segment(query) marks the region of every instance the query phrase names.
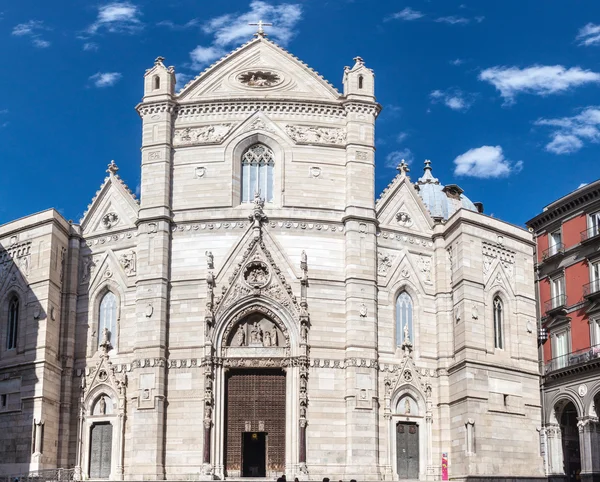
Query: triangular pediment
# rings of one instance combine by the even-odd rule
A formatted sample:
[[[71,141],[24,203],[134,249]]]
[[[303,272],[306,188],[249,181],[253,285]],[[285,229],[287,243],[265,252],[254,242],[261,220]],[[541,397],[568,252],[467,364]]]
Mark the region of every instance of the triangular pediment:
[[[484,283],[486,291],[492,290],[498,287],[505,288],[513,297],[515,294],[513,288],[514,272],[513,274],[514,267],[512,264],[506,263],[498,258],[490,260],[490,263],[487,274],[484,275]],[[484,256],[484,263],[488,262],[485,260],[486,256]]]
[[[222,295],[215,300],[215,314],[218,315],[227,311],[245,298],[256,297],[265,297],[275,301],[288,310],[291,315],[297,315],[301,312],[298,300],[288,279],[298,278],[274,239],[263,228],[261,236],[256,237],[251,230],[242,239],[228,258],[224,267],[217,277],[217,286],[221,285]]]
[[[429,234],[433,227],[433,221],[419,195],[407,176],[402,175],[398,175],[390,184],[382,194],[376,205],[376,215],[382,229],[398,229],[416,233]]]
[[[433,286],[427,279],[422,269],[417,266],[419,263],[419,258],[426,255],[410,254],[406,251],[397,252],[387,249],[380,249],[378,252],[379,262],[381,263],[381,257],[379,253],[385,257],[387,256],[390,260],[390,266],[385,276],[382,276],[381,272],[378,268],[380,283],[389,288],[403,281],[415,287],[422,293],[431,291]]]
[[[81,227],[84,235],[92,235],[108,233],[112,231],[135,228],[135,223],[137,219],[139,209],[139,205],[132,194],[124,183],[117,175],[112,174],[107,177],[81,220]]]
[[[124,289],[130,284],[134,283],[134,278],[128,279],[128,275],[124,270],[123,263],[112,250],[108,250],[100,256],[95,265],[93,272],[90,277],[89,291],[91,292],[96,289],[96,287],[106,281],[110,281],[115,282]],[[130,255],[129,252],[122,252],[121,257]],[[135,257],[133,262],[135,263]]]
[[[341,97],[340,93],[317,73],[284,49],[264,37],[259,36],[223,58],[203,72],[183,88],[178,95],[179,101],[207,100],[229,98],[264,98],[267,94],[270,99],[277,98],[315,100],[337,100]]]

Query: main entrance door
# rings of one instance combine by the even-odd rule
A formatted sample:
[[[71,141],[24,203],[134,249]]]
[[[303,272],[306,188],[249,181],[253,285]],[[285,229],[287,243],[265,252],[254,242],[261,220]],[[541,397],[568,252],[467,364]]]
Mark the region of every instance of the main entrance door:
[[[401,422],[397,424],[396,442],[397,466],[397,472],[400,479],[418,479],[419,467],[419,442],[418,425],[415,423]]]
[[[91,479],[109,478],[111,470],[112,438],[112,425],[108,422],[92,424],[90,438],[90,460],[89,475]]]
[[[247,370],[230,370],[226,379],[226,475],[230,477],[240,476],[245,477],[270,477],[281,474],[285,468],[285,406],[286,402],[285,381],[285,373],[278,369],[249,369]]]

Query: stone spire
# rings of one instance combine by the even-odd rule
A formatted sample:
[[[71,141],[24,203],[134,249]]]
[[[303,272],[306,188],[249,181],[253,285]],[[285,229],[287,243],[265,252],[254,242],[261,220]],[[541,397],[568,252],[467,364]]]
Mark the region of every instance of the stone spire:
[[[117,173],[119,169],[114,160],[110,160],[112,161],[108,164],[107,171],[105,172],[109,173],[110,176],[115,176]]]
[[[424,164],[425,164],[423,176],[418,179],[417,183],[420,184],[440,184],[439,179],[435,178],[432,174],[431,161],[429,160],[425,160]]]

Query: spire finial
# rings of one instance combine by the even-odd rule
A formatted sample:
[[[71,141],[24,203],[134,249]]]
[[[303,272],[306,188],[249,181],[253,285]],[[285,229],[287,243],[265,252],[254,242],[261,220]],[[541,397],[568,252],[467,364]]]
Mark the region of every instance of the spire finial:
[[[357,56],[352,59],[356,62],[356,64],[360,65],[364,65],[364,61],[362,57],[358,56]]]
[[[402,159],[396,169],[397,169],[400,175],[406,175],[410,170],[408,165],[404,159]]]
[[[424,170],[432,170],[431,165],[431,161],[427,159],[424,162],[425,165]]]
[[[165,58],[161,56],[158,56],[155,60],[155,65],[162,65]]]
[[[112,161],[108,164],[107,173],[112,176],[116,175],[116,174],[119,169],[117,165],[115,164],[114,160],[110,160]]]
[[[263,27],[267,26],[271,26],[274,24],[264,22],[261,20],[257,21],[259,22],[251,23],[247,24],[251,26],[256,26],[258,27],[257,31],[254,35],[254,36],[259,37],[265,37],[267,36],[265,32]]]
[[[424,161],[424,173],[422,177],[418,179],[418,184],[425,184],[430,183],[435,184],[439,184],[439,180],[433,176],[432,172],[431,161],[428,159]]]

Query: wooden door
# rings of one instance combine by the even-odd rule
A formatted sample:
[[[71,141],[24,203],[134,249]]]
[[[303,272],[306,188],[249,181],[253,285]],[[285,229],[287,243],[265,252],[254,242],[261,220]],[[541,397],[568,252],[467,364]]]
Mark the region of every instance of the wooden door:
[[[111,467],[112,445],[112,425],[108,422],[94,424],[91,428],[90,439],[90,466],[89,470],[90,478],[97,479],[107,479],[110,477]]]
[[[419,440],[418,425],[415,423],[401,422],[397,424],[396,443],[397,472],[400,479],[418,479],[419,473]]]

